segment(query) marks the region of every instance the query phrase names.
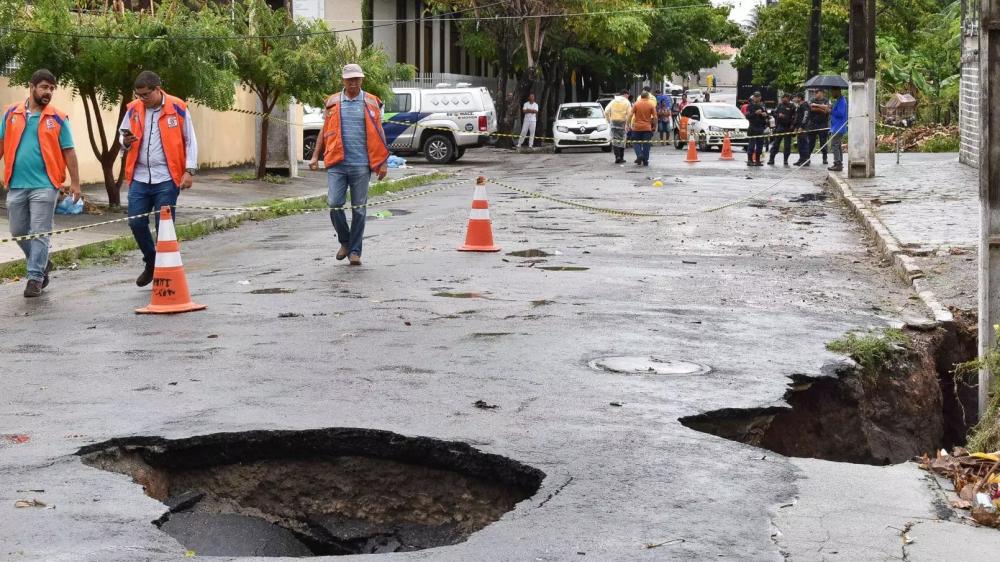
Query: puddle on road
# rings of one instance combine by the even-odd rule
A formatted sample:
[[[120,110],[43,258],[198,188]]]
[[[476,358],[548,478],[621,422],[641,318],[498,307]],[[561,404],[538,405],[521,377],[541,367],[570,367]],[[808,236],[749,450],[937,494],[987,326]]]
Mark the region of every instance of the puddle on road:
[[[251,290],[249,294],[287,294],[294,293],[295,289],[286,288],[282,288],[268,288]]]
[[[584,271],[589,270],[589,267],[571,266],[542,266],[535,269],[539,269],[549,271]]]
[[[537,249],[530,249],[524,250],[509,252],[506,254],[510,256],[529,258],[544,257],[548,257],[553,255],[553,254]]]
[[[591,368],[617,373],[626,374],[686,375],[702,375],[711,372],[711,367],[688,361],[670,359],[654,356],[615,356],[595,359],[588,363]]]
[[[821,192],[815,193],[806,193],[802,194],[795,198],[789,200],[789,202],[797,203],[814,202],[822,202],[826,201],[829,196],[829,194]]]
[[[200,556],[322,556],[406,552],[457,544],[493,522],[536,493],[545,475],[542,471],[502,456],[483,453],[464,443],[405,436],[384,431],[350,428],[334,428],[299,431],[256,431],[216,434],[173,440],[156,437],[123,438],[81,448],[78,453],[86,465],[130,476],[148,496],[163,502],[168,510],[154,525]]]
[[[472,338],[497,338],[507,336],[514,335],[514,333],[508,332],[478,332],[471,335]]]
[[[455,292],[442,291],[433,293],[433,296],[439,297],[452,298],[472,299],[473,298],[486,298],[482,293],[474,292]]]

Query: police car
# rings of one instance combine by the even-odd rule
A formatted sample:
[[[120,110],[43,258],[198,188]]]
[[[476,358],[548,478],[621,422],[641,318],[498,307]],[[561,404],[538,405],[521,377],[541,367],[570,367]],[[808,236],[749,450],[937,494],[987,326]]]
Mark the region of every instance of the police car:
[[[393,98],[386,103],[383,112],[383,127],[391,153],[402,155],[422,153],[428,161],[434,164],[444,164],[456,161],[469,149],[485,146],[497,129],[497,114],[493,99],[486,88],[440,84],[434,89],[408,88],[393,88]],[[315,112],[307,107],[304,119],[303,147],[306,158],[310,158],[323,123],[322,111]]]

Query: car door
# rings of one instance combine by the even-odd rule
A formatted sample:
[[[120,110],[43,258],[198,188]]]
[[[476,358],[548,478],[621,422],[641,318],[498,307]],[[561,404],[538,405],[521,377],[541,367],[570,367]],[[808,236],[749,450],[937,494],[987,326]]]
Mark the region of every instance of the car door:
[[[383,129],[390,149],[404,151],[414,150],[414,139],[420,137],[416,132],[420,118],[419,112],[415,106],[418,101],[419,90],[394,90],[392,99],[386,103],[383,112]]]

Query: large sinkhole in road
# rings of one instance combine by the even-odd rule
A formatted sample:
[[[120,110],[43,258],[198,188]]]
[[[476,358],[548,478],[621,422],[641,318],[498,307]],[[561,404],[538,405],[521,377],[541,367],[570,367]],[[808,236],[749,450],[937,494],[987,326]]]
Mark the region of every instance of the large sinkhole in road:
[[[835,361],[825,364],[818,375],[792,375],[782,405],[747,408],[727,408],[679,418],[686,427],[788,456],[877,465],[901,463],[923,454],[964,444],[967,431],[976,421],[976,387],[954,379],[954,365],[975,358],[977,350],[975,319],[956,316],[956,323],[921,331],[908,330],[911,343],[902,362],[875,376],[867,376],[851,361]]]
[[[213,434],[175,440],[153,437],[121,438],[85,447],[78,452],[86,465],[127,475],[143,487],[145,494],[166,504],[167,512],[153,523],[198,555],[235,556],[305,556],[403,552],[456,544],[503,516],[537,491],[545,475],[541,471],[508,458],[479,451],[466,444],[367,429],[335,428],[299,431],[258,431]]]

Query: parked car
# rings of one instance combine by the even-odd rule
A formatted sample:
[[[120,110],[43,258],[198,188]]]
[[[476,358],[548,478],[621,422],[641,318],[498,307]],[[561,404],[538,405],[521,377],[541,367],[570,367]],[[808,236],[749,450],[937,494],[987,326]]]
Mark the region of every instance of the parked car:
[[[599,148],[608,153],[611,149],[611,133],[609,124],[605,118],[602,106],[596,102],[584,102],[580,103],[566,103],[559,106],[554,124],[554,153],[560,153],[564,147],[592,147]]]
[[[681,112],[678,123],[678,133],[675,137],[675,148],[680,149],[684,148],[690,135],[695,135],[698,149],[705,150],[714,146],[721,146],[725,133],[729,132],[731,144],[744,144],[748,143],[747,134],[749,123],[736,106],[723,103],[701,102],[688,104]]]
[[[303,137],[302,141],[303,151],[303,160],[310,160],[314,151],[319,132],[322,128],[324,121],[324,112],[322,108],[318,108],[306,105],[303,105]]]
[[[468,149],[485,146],[497,129],[497,115],[493,99],[485,87],[450,87],[446,83],[432,89],[408,88],[393,88],[393,98],[386,103],[383,112],[383,127],[391,153],[402,155],[422,153],[429,162],[440,165],[454,162],[463,156]],[[304,152],[310,156],[322,125],[322,112],[317,117],[308,113],[303,122],[303,140]]]

